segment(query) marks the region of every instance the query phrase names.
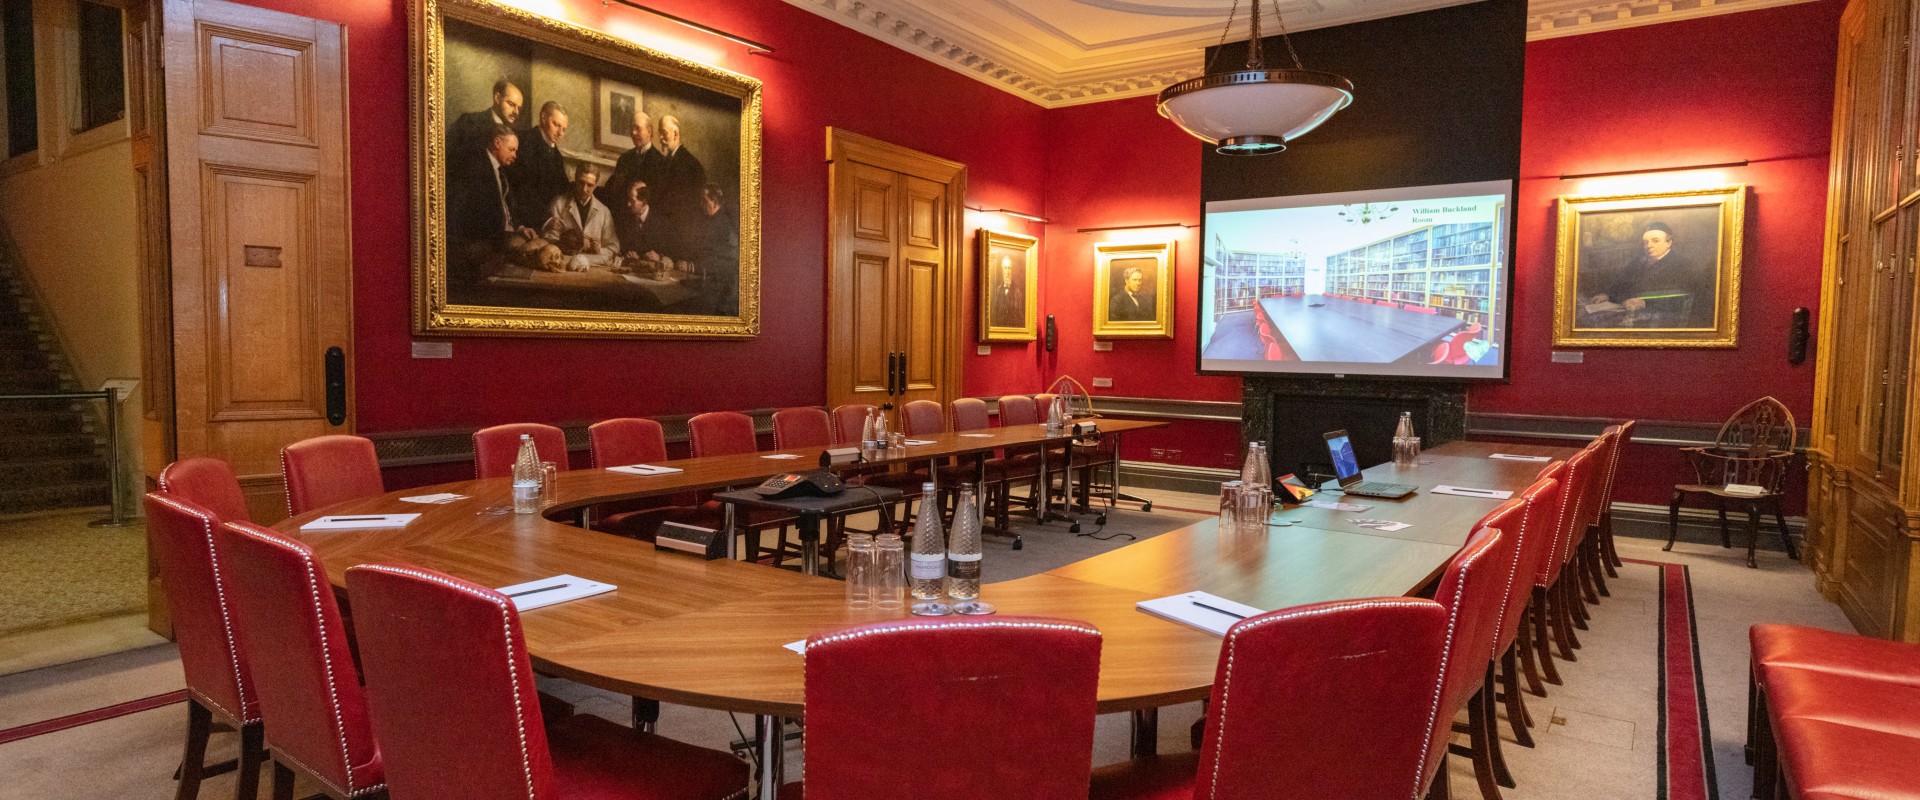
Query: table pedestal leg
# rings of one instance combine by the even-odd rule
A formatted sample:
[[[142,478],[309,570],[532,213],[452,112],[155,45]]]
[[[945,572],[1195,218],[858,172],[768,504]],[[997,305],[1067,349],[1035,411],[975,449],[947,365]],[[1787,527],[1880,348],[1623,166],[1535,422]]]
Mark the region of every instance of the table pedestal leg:
[[[1130,754],[1132,758],[1143,758],[1157,755],[1158,708],[1149,708],[1131,711],[1131,731]]]
[[[821,521],[819,516],[812,514],[800,514],[798,525],[801,546],[802,572],[808,575],[818,575],[820,558],[819,547],[820,543]]]
[[[1020,535],[1009,530],[1000,530],[992,525],[988,513],[986,478],[986,461],[984,455],[976,461],[977,500],[979,516],[982,522],[983,535],[1007,537],[1011,539],[1011,549],[1018,550],[1023,549],[1023,541]],[[1010,485],[1003,490],[1003,494],[1010,492]],[[1009,498],[1003,497],[1003,503]]]
[[[724,511],[723,534],[725,538],[725,556],[729,559],[734,559],[738,557],[736,550],[736,506],[732,503],[725,503]]]
[[[756,715],[755,720],[759,765],[759,800],[776,800],[784,779],[784,758],[785,740],[783,719],[776,715]]]

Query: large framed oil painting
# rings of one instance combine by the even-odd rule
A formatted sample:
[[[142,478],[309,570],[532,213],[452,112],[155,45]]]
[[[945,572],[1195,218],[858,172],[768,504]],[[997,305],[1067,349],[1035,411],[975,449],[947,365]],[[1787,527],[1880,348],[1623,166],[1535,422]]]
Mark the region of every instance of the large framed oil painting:
[[[1172,300],[1175,242],[1169,241],[1141,243],[1100,243],[1095,246],[1093,335],[1097,338],[1173,338]]]
[[[983,228],[976,233],[977,261],[980,274],[980,342],[1029,342],[1037,339],[1037,269],[1036,260],[1037,238]]]
[[[1630,195],[1559,197],[1554,347],[1730,347],[1736,345],[1746,186],[1738,185],[1707,189]]]
[[[759,331],[761,82],[490,0],[414,0],[412,7],[413,110],[414,326],[418,332],[444,335],[750,337]]]

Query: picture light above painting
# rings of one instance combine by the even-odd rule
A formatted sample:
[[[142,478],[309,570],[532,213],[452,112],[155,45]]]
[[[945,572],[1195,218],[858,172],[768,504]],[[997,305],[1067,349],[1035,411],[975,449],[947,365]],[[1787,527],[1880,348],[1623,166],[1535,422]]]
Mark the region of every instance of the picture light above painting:
[[[488,0],[418,0],[413,21],[414,311],[415,330],[440,335],[744,338],[759,332],[761,84],[758,80],[656,51],[616,37]]]

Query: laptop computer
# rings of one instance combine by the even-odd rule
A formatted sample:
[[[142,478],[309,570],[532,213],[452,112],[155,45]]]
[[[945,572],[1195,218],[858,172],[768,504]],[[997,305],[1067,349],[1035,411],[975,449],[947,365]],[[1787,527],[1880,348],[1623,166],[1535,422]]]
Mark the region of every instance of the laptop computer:
[[[1416,491],[1416,486],[1364,480],[1347,432],[1342,429],[1324,434],[1341,492],[1350,495],[1377,497],[1391,499],[1403,497]]]

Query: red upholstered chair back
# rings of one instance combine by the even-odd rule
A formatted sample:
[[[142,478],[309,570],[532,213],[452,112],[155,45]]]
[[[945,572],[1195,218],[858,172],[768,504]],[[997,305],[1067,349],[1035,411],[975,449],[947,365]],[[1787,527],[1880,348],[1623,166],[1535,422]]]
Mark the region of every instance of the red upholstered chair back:
[[[328,577],[308,547],[264,527],[243,522],[224,524],[215,534],[218,552],[231,564],[231,581],[242,642],[250,656],[269,746],[278,760],[301,765],[343,797],[373,791],[385,782],[359,678]]]
[[[245,648],[237,638],[227,565],[214,545],[214,531],[223,523],[213,512],[176,494],[148,493],[144,499],[147,530],[158,566],[189,693],[204,706],[226,717],[229,723],[251,724],[260,718]]]
[[[830,447],[833,441],[832,421],[827,411],[814,407],[796,407],[783,409],[774,413],[772,418],[775,448],[780,449],[819,447]]]
[[[807,711],[806,795],[813,800],[859,800],[900,796],[905,785],[924,797],[980,797],[1084,798],[1088,795],[1101,641],[1100,632],[1083,622],[1003,615],[989,620],[922,620],[882,622],[819,635],[809,640],[805,660],[805,700]],[[931,732],[959,746],[918,746],[910,758],[874,758],[876,743],[922,740]]]
[[[289,517],[342,501],[381,494],[385,491],[376,452],[372,440],[352,435],[325,435],[288,444],[281,452],[282,472],[287,494]]]
[[[1449,722],[1481,687],[1489,662],[1487,655],[1497,630],[1503,595],[1512,566],[1512,550],[1503,531],[1518,523],[1523,505],[1519,500],[1509,500],[1472,534],[1464,547],[1445,568],[1434,599],[1448,611],[1448,640],[1440,674],[1441,690],[1429,747],[1424,777],[1431,778],[1442,765],[1451,736]]]
[[[163,468],[158,478],[158,485],[161,492],[194,504],[211,513],[221,521],[251,521],[250,514],[243,492],[229,464],[219,459],[204,457],[193,457],[174,462]]]
[[[1023,395],[1007,395],[999,398],[999,414],[1001,426],[1028,425],[1041,422],[1034,399]]]
[[[950,407],[951,413],[951,431],[958,432],[982,430],[991,427],[991,422],[985,402],[977,398],[961,398],[953,401]]]
[[[366,692],[393,798],[489,798],[548,797],[555,791],[549,748],[519,617],[511,601],[493,590],[432,571],[403,566],[363,565],[348,569],[347,583],[366,680]]]
[[[863,429],[866,416],[875,407],[868,404],[844,404],[833,409],[832,416],[834,433],[833,442],[837,445],[858,445]]]
[[[1523,505],[1518,524],[1503,529],[1515,551],[1513,565],[1504,594],[1499,623],[1492,650],[1492,659],[1498,659],[1519,634],[1525,609],[1532,597],[1532,589],[1549,554],[1564,492],[1559,477],[1564,471],[1564,462],[1553,462],[1537,476],[1534,482],[1518,496]],[[1483,520],[1481,524],[1489,524],[1491,520]]]
[[[1610,426],[1602,434],[1599,440],[1602,449],[1598,456],[1599,460],[1589,488],[1589,504],[1586,510],[1585,519],[1588,525],[1598,524],[1610,498],[1611,486],[1621,447],[1622,426]]]
[[[1612,503],[1614,489],[1620,465],[1633,437],[1638,421],[1630,420],[1616,427],[1616,438],[1613,444],[1604,477],[1604,485],[1601,495],[1600,504],[1595,513],[1596,519],[1607,512]]]
[[[689,421],[692,456],[699,457],[752,453],[759,449],[753,421],[747,415],[734,412],[709,412],[692,417]]]
[[[930,400],[916,400],[908,403],[902,408],[903,432],[909,436],[920,436],[935,435],[945,432],[946,428],[943,411],[939,402]],[[858,427],[848,434],[850,438],[858,435]]]
[[[1536,585],[1544,588],[1549,587],[1557,580],[1571,555],[1579,535],[1584,529],[1583,517],[1587,489],[1600,467],[1597,441],[1567,460],[1562,479],[1563,497],[1554,527],[1551,551],[1545,558]]]
[[[588,427],[590,464],[597,469],[662,461],[667,460],[668,456],[663,428],[656,420],[639,418],[616,418],[596,423]]]
[[[1214,684],[1194,794],[1196,798],[1275,797],[1275,781],[1284,775],[1285,796],[1307,798],[1408,798],[1422,795],[1429,734],[1429,713],[1435,703],[1447,621],[1444,609],[1431,600],[1382,598],[1314,604],[1260,615],[1235,624],[1225,635]]]
[[[1050,393],[1041,393],[1033,395],[1032,399],[1039,419],[1036,421],[1044,421],[1049,407],[1057,395]]]
[[[494,426],[476,431],[473,435],[476,477],[482,479],[512,476],[514,464],[519,452],[520,435],[530,435],[541,460],[554,462],[558,471],[569,470],[568,454],[564,431],[557,427],[536,423],[516,423]]]

